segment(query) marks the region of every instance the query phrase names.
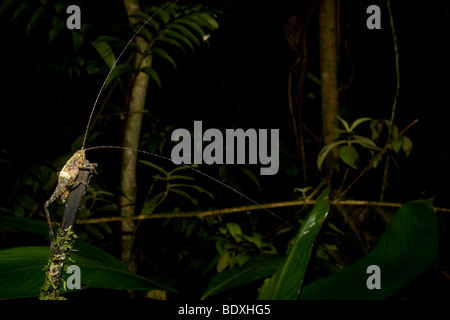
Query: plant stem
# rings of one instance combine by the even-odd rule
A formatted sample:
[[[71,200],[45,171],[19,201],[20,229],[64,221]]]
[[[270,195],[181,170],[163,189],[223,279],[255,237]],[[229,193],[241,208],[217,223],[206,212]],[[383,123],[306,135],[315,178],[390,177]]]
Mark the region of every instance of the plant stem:
[[[397,103],[400,87],[399,59],[396,31],[395,30],[393,18],[390,4],[390,0],[387,0],[387,5],[390,19],[390,23],[393,37],[394,45],[395,58],[396,76],[396,90],[393,104],[392,108],[391,117],[388,129],[388,133],[387,144],[389,144],[391,140],[392,129],[394,121]],[[380,201],[382,201],[384,196],[385,191],[387,186],[387,178],[389,167],[390,160],[388,155],[386,160],[385,169],[384,169],[382,186],[380,194]]]

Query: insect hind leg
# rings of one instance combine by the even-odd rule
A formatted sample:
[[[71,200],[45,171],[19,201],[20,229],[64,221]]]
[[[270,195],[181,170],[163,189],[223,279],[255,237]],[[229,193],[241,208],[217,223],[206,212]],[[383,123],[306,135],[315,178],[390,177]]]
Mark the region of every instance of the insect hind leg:
[[[52,227],[51,219],[50,218],[50,214],[48,208],[52,201],[49,200],[45,202],[44,208],[48,225],[49,237],[50,237],[51,247],[52,248],[55,242],[55,239]]]

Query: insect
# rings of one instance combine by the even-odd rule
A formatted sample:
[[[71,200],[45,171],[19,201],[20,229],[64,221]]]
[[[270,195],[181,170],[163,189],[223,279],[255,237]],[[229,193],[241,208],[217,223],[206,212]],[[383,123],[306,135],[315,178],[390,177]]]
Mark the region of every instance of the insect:
[[[96,106],[109,78],[117,63],[131,43],[141,31],[157,14],[172,2],[167,2],[145,21],[127,43],[115,60],[106,77],[101,87],[93,105],[87,124],[82,143],[81,149],[76,152],[66,163],[58,176],[58,183],[54,192],[50,198],[45,204],[45,211],[48,224],[51,243],[55,242],[51,224],[50,215],[48,209],[51,203],[60,198],[63,203],[65,202],[71,189],[76,186],[76,179],[80,169],[86,169],[95,170],[97,164],[87,162],[88,165],[85,164],[86,158],[85,152],[89,150],[98,149],[124,149],[142,153],[167,160],[173,162],[170,158],[166,157],[146,151],[139,150],[131,148],[115,146],[100,146],[85,148],[86,141],[90,125]],[[181,163],[179,164],[209,178],[245,198],[263,209],[279,219],[294,229],[296,228],[280,217],[254,200],[219,180],[212,177],[193,167]],[[209,34],[204,37],[204,40],[208,40]]]
[[[50,199],[46,201],[44,207],[49,229],[50,240],[53,247],[55,239],[51,224],[50,214],[48,208],[50,204],[60,198],[61,202],[65,203],[68,197],[70,190],[77,186],[76,180],[80,169],[87,169],[95,171],[97,164],[87,162],[86,164],[85,150],[81,149],[76,152],[66,163],[62,169],[58,174],[58,180],[56,188]]]

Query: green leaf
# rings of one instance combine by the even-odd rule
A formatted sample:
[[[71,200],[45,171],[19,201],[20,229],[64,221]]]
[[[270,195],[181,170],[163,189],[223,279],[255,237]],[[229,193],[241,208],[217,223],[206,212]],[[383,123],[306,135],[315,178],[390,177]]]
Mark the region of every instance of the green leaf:
[[[134,67],[126,63],[123,64],[115,66],[106,82],[105,87],[106,88],[107,88],[117,79],[125,73],[129,72],[133,72],[135,70]]]
[[[305,287],[300,297],[302,299],[340,299],[387,299],[398,293],[427,270],[432,265],[436,258],[439,241],[438,221],[430,200],[421,200],[407,203],[397,210],[385,232],[373,250],[350,266],[326,278],[313,282]],[[368,290],[366,283],[370,274],[367,274],[367,268],[372,265],[380,266],[381,273],[381,289]]]
[[[140,71],[144,72],[149,75],[149,77],[153,79],[161,90],[161,82],[159,77],[156,71],[151,67],[145,67],[140,69],[142,70]]]
[[[184,44],[188,46],[194,52],[195,50],[192,44],[188,38],[178,32],[168,29],[163,31],[163,34],[168,37],[177,40],[179,40],[179,42]]]
[[[156,12],[156,13],[164,24],[166,24],[168,23],[170,19],[170,15],[169,12],[164,9],[162,11],[159,7],[153,6],[155,7],[152,7],[151,11]]]
[[[338,120],[342,123],[344,127],[346,132],[350,132],[350,128],[348,124],[344,119],[339,116],[337,116]]]
[[[144,160],[139,160],[139,162],[145,165],[153,168],[159,171],[165,175],[166,176],[170,175],[169,174],[168,172],[161,167],[151,162]]]
[[[323,162],[330,151],[335,147],[341,144],[348,143],[347,141],[337,141],[327,145],[323,148],[321,150],[319,153],[317,160],[317,165],[319,170],[321,170],[321,165],[322,167]]]
[[[66,11],[67,6],[67,2],[65,1],[60,1],[56,3],[55,2],[54,8],[56,12],[60,14],[61,13]]]
[[[184,47],[177,41],[171,38],[165,37],[157,37],[153,40],[156,42],[160,41],[158,42],[166,43],[172,46],[176,47],[180,49],[185,53],[186,53],[186,51]]]
[[[404,151],[407,157],[408,156],[409,156],[412,150],[413,144],[411,140],[408,137],[404,136],[403,137],[404,139],[403,146],[402,146]]]
[[[259,237],[254,236],[250,236],[243,234],[242,233],[241,237],[248,241],[252,243],[260,249],[262,248],[262,239]]]
[[[13,216],[0,215],[0,229],[5,230],[14,230],[30,232],[37,234],[44,235],[48,235],[48,230],[47,223],[45,222],[27,218],[21,218]],[[116,266],[121,265],[121,262],[103,250],[99,248],[89,244],[81,240],[77,240],[74,244],[74,248],[84,255],[83,256]]]
[[[149,215],[153,213],[155,208],[156,208],[159,201],[164,195],[164,193],[162,192],[155,196],[150,199],[149,201],[145,202],[140,213],[140,214],[144,214]]]
[[[11,23],[12,23],[18,19],[25,13],[33,8],[32,6],[32,2],[30,1],[24,1],[19,5],[14,13],[8,22]]]
[[[194,30],[203,38],[206,34],[205,32],[196,22],[186,18],[181,18],[176,20],[176,23],[180,23],[184,24]]]
[[[307,74],[307,78],[308,78],[314,82],[315,83],[319,85],[321,85],[321,82],[318,77],[314,74],[308,71]]]
[[[45,9],[43,6],[39,6],[35,11],[31,17],[26,29],[26,35],[28,35],[36,26],[38,22],[44,18],[45,14]]]
[[[229,266],[231,261],[230,256],[230,252],[227,250],[221,254],[221,255],[217,263],[216,269],[219,274]]]
[[[355,169],[357,169],[355,162],[358,159],[359,155],[355,148],[351,146],[347,145],[346,145],[339,147],[339,156],[343,161],[345,163],[351,167]]]
[[[364,117],[360,118],[354,121],[349,129],[350,132],[353,132],[356,127],[362,123],[368,121],[372,121],[373,119],[367,117]]]
[[[186,198],[192,202],[193,200],[191,196],[186,192],[185,191],[174,188],[171,187],[170,190],[172,192],[182,196]]]
[[[404,137],[402,136],[401,135],[398,139],[393,142],[392,147],[395,153],[399,153],[399,152],[402,148],[404,141]]]
[[[155,20],[153,15],[149,15],[145,13],[137,13],[132,15],[131,15],[128,17],[135,18],[141,18],[141,19],[144,23],[145,21],[147,26],[151,27],[154,31],[158,31],[160,27],[158,22]],[[137,28],[136,31],[139,30],[140,26],[136,25]],[[142,28],[141,31],[143,30]]]
[[[226,226],[231,235],[237,243],[241,241],[242,230],[238,223],[227,223]]]
[[[240,287],[263,278],[270,276],[283,264],[286,258],[284,255],[262,255],[250,259],[244,264],[242,266],[230,269],[217,274],[211,279],[201,298],[203,300],[219,293],[233,288]]]
[[[49,247],[43,247],[35,246],[33,247],[17,247],[8,249],[0,250],[0,259],[2,262],[0,265],[0,299],[6,299],[32,297],[39,296],[40,289],[44,281],[45,272],[42,269],[47,263],[49,256]],[[80,267],[82,288],[98,288],[122,290],[142,290],[163,289],[175,292],[175,290],[164,284],[158,283],[157,281],[137,275],[131,272],[119,262],[111,263],[106,263],[82,256],[81,253],[71,253],[71,257],[76,265]]]
[[[316,238],[329,212],[329,206],[327,199],[329,189],[327,188],[322,192],[313,208],[301,227],[295,238],[286,261],[271,278],[265,280],[260,292],[258,299],[283,300],[290,300],[297,299],[300,293],[305,273],[308,266],[313,246]]]
[[[357,143],[366,148],[377,150],[381,150],[381,148],[377,147],[375,142],[369,138],[357,135],[353,135],[352,137],[353,141],[350,142],[353,143]]]
[[[191,19],[198,23],[199,25],[204,26],[211,30],[219,29],[218,28],[219,26],[216,20],[208,14],[204,12],[197,12],[188,16],[187,18]]]
[[[74,30],[70,33],[72,34],[73,45],[75,50],[78,50],[84,41],[84,38],[80,32],[76,30]]]
[[[100,55],[110,70],[112,68],[115,62],[115,57],[113,52],[111,48],[108,43],[101,41],[96,40],[98,41],[96,41],[92,43],[94,47]]]
[[[168,30],[169,29],[174,29],[178,31],[182,34],[188,38],[198,46],[200,47],[200,42],[198,38],[188,29],[182,25],[177,23],[171,23],[167,25]]]
[[[371,134],[372,141],[373,140],[378,140],[380,136],[383,129],[383,122],[380,120],[374,120],[370,122]]]
[[[0,230],[16,230],[32,232],[38,234],[44,235],[48,235],[47,223],[40,221],[32,219],[25,218],[21,218],[13,216],[0,215]]]
[[[170,64],[171,63],[174,68],[177,69],[177,66],[175,62],[171,56],[164,50],[159,48],[152,48],[152,53],[155,54],[163,59],[167,60]]]
[[[50,30],[49,34],[49,38],[48,40],[49,44],[51,44],[59,33],[63,30],[65,26],[65,22],[58,16],[55,16],[52,20],[51,26],[54,27]]]

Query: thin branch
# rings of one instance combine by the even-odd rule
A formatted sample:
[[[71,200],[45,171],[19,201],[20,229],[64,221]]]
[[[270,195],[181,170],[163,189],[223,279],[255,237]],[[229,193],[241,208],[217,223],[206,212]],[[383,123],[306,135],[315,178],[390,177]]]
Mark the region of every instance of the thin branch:
[[[289,207],[314,205],[317,201],[313,200],[296,200],[294,201],[287,201],[263,204],[259,205],[251,205],[203,211],[196,211],[176,213],[160,213],[148,215],[142,215],[126,217],[111,217],[95,218],[78,220],[76,224],[92,224],[110,222],[115,222],[127,220],[140,220],[157,219],[180,218],[203,218],[209,216],[218,216],[232,213],[257,211],[258,210]],[[342,205],[365,206],[392,207],[400,208],[403,203],[369,201],[363,200],[333,200],[330,205]],[[434,210],[440,212],[445,212],[450,213],[450,208],[446,208],[434,207]]]
[[[390,4],[390,0],[387,0],[387,5],[390,19],[390,23],[393,37],[395,57],[396,79],[396,90],[393,104],[392,108],[391,117],[388,129],[388,138],[387,143],[390,143],[392,130],[396,109],[400,86],[399,58],[397,39],[391,8]],[[380,201],[383,201],[384,194],[387,184],[387,176],[389,168],[389,156],[386,161],[385,168],[383,175],[383,179],[381,191],[380,196]]]

